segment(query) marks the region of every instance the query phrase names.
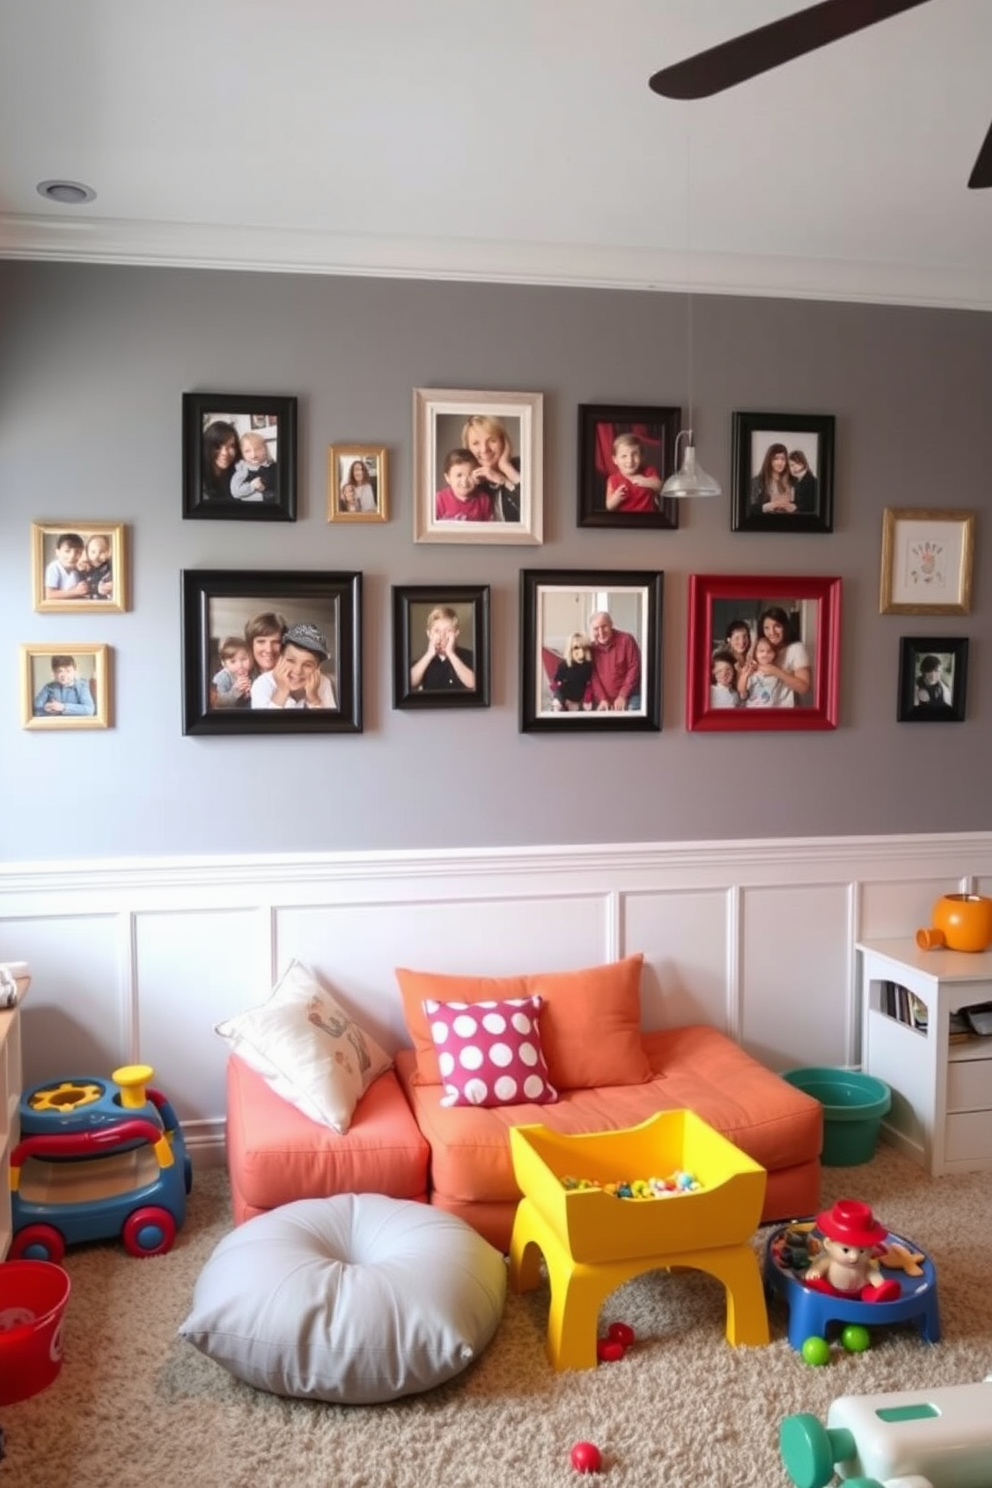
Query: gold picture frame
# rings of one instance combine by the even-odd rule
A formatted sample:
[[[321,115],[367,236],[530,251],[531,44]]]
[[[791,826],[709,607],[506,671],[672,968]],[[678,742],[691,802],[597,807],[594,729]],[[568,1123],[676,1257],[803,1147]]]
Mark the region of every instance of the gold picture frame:
[[[65,641],[54,643],[24,643],[20,649],[20,668],[23,728],[34,730],[74,731],[88,729],[106,729],[111,726],[110,667],[110,648],[105,644]]]
[[[385,447],[342,444],[328,447],[327,480],[327,522],[382,523],[388,521],[388,453]],[[356,482],[354,478],[356,466],[362,467],[365,478]]]
[[[127,529],[123,522],[73,518],[34,522],[31,526],[33,604],[36,612],[51,612],[96,614],[123,613],[129,609],[129,575]],[[63,559],[72,550],[80,555],[80,567],[67,566]],[[91,548],[98,562],[91,562]],[[107,555],[102,563],[98,557],[102,553]]]
[[[883,514],[881,569],[879,613],[883,614],[912,615],[962,615],[970,613],[974,549],[975,513],[957,510],[885,508]]]

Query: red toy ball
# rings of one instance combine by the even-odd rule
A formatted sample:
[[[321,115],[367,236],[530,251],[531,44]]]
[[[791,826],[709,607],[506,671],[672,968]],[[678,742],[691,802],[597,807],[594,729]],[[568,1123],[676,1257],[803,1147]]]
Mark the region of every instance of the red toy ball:
[[[608,1339],[621,1343],[625,1349],[630,1347],[635,1341],[635,1333],[633,1328],[624,1321],[615,1321],[609,1325],[607,1332]]]
[[[602,1466],[602,1459],[600,1451],[594,1443],[586,1441],[579,1441],[572,1447],[570,1455],[571,1466],[579,1473],[598,1473]]]
[[[624,1357],[626,1350],[624,1344],[618,1339],[608,1337],[597,1340],[597,1357],[600,1362],[616,1362]]]

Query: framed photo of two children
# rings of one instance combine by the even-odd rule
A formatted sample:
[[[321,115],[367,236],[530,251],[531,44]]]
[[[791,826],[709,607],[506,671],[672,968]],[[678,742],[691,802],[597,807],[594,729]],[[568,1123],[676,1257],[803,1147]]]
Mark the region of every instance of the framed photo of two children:
[[[84,613],[91,615],[125,612],[129,607],[127,534],[125,525],[117,521],[71,518],[31,524],[33,603],[36,612]]]

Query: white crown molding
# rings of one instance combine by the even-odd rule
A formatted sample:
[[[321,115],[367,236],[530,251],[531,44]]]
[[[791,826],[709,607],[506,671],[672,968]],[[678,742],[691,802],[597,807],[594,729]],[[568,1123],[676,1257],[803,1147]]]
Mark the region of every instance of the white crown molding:
[[[897,304],[992,311],[992,260],[982,270],[955,265],[922,267],[909,264],[711,254],[613,247],[608,245],[391,237],[363,238],[303,231],[59,216],[0,214],[0,259],[126,264],[267,272],[533,284]]]

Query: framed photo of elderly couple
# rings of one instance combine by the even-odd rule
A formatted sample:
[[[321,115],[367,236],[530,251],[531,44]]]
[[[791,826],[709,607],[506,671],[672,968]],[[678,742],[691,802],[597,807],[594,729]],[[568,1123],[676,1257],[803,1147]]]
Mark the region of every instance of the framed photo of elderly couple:
[[[782,413],[763,414],[738,412],[733,415],[732,460],[733,479],[732,530],[768,533],[831,533],[833,529],[834,444],[835,422],[833,415]]]
[[[827,730],[837,728],[839,688],[839,638],[841,579],[832,577],[693,575],[689,579],[687,726],[689,730],[726,732]]]
[[[446,390],[414,388],[414,541],[420,543],[481,543],[497,545],[539,545],[543,540],[543,395],[538,393]]]
[[[533,570],[521,570],[521,633],[522,637],[520,727],[523,732],[569,733],[573,731],[626,732],[660,731],[662,715],[661,664],[663,574],[657,571]]]
[[[183,733],[189,735],[355,733],[362,732],[361,615],[362,574],[355,572],[188,570],[181,573],[183,649]]]

